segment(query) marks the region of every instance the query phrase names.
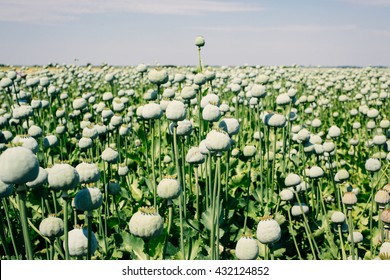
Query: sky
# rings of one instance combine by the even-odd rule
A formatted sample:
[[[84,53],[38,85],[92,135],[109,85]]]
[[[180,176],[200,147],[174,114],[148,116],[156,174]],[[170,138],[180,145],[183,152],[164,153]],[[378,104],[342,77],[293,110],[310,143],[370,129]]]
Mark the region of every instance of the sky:
[[[207,65],[274,65],[339,66],[343,65],[366,66],[390,66],[390,0],[223,0],[49,0],[0,0],[0,63],[15,65],[42,65],[50,63],[81,64],[136,65],[142,63],[150,65],[197,65],[197,49],[194,43],[196,36],[200,35],[204,36],[206,43],[201,51],[203,63]]]

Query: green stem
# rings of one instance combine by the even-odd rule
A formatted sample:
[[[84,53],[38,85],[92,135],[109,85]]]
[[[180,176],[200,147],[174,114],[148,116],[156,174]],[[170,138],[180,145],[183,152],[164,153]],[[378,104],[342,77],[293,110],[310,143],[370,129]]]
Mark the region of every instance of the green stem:
[[[225,172],[225,209],[225,213],[224,217],[226,222],[228,220],[229,208],[228,191],[228,185],[230,172],[230,160],[231,152],[232,151],[228,150],[227,155],[226,167]]]
[[[273,262],[274,258],[274,255],[273,244],[268,244],[269,252],[271,261],[272,260]]]
[[[342,254],[342,258],[343,260],[347,260],[346,252],[345,249],[343,239],[342,237],[341,224],[339,224],[337,225],[339,238],[340,239],[340,243]]]
[[[22,227],[23,236],[25,245],[26,252],[26,256],[28,260],[32,260],[33,258],[33,253],[32,246],[29,234],[28,223],[27,219],[26,198],[27,191],[25,185],[18,185],[17,187],[18,201],[19,206],[20,216]]]
[[[216,225],[216,242],[217,240],[216,249],[216,259],[219,260],[219,252],[220,234],[219,236],[220,230],[219,232],[220,224],[220,201],[221,183],[221,153],[217,154],[217,164],[216,168],[217,176],[217,190],[216,203],[215,220],[214,224]]]
[[[202,72],[202,68],[201,55],[201,47],[198,47],[198,73],[201,73]]]
[[[195,218],[199,223],[200,219],[200,210],[199,195],[199,191],[198,174],[198,165],[195,165],[194,168],[195,182],[195,186],[196,204],[196,211]]]
[[[349,219],[349,225],[350,237],[351,247],[350,251],[352,258],[352,260],[355,260],[355,252],[354,248],[355,246],[354,242],[353,229],[353,225],[352,212],[352,208],[350,208],[348,209]]]
[[[155,209],[157,210],[157,188],[156,184],[155,165],[155,153],[154,134],[154,121],[152,120],[150,121],[151,133],[151,152],[152,170],[152,177],[153,195],[153,204]]]
[[[247,222],[249,207],[249,203],[250,189],[251,183],[249,183],[247,187],[246,194],[246,200],[245,213],[244,222],[243,233],[245,234],[246,232]],[[249,163],[248,170],[249,168],[248,174],[250,182],[251,182],[251,162],[249,159]]]
[[[158,146],[159,144],[158,148],[159,146],[158,153],[158,160],[159,170],[158,168],[159,176],[159,180],[163,179],[162,178],[162,173],[161,168],[162,170],[161,163],[161,146],[162,148],[161,139],[162,139],[161,134],[161,121],[162,120],[158,119],[158,137],[159,141]]]
[[[371,197],[371,202],[369,212],[369,231],[372,236],[373,230],[373,219],[374,201],[374,192],[376,188],[373,183],[374,183],[374,176],[372,176],[371,183],[371,194],[370,199]],[[373,253],[373,242],[370,242],[370,248],[371,256]]]
[[[17,260],[19,260],[19,254],[16,245],[16,243],[12,228],[12,225],[10,221],[9,212],[7,204],[4,198],[0,199],[2,200],[3,207],[5,211],[5,215],[7,222],[8,227],[8,231],[10,235],[14,251],[15,255]]]
[[[378,216],[379,218],[379,222],[378,226],[380,230],[380,234],[381,240],[382,243],[386,241],[383,240],[385,240],[385,236],[384,225],[382,219],[380,218],[384,209],[381,205],[379,208],[379,212]]]
[[[163,260],[165,259],[167,247],[168,246],[168,242],[172,226],[173,218],[173,204],[171,200],[169,200],[167,201],[168,207],[168,217],[167,230],[167,234],[165,240],[163,252],[163,257],[162,255]]]
[[[118,205],[114,194],[112,197],[112,203],[114,204],[115,212],[117,217],[118,223],[118,232],[120,231],[121,225],[120,212],[118,210]]]
[[[182,254],[184,259],[186,258],[185,250],[184,245],[184,239],[183,218],[183,202],[184,204],[183,197],[183,192],[186,191],[182,189],[182,191],[179,197],[179,209],[180,229],[180,245]],[[181,171],[179,163],[178,153],[177,136],[177,122],[174,122],[174,133],[173,137],[174,149],[175,160],[176,168],[177,173],[179,182],[182,182],[181,175]]]
[[[56,239],[51,239],[50,242],[50,259],[53,260],[54,260],[55,256],[55,249],[54,244],[55,246],[54,241]]]
[[[64,190],[62,194],[63,204],[64,222],[64,238],[65,256],[65,260],[69,260],[69,251],[68,232],[68,198],[69,200],[68,194],[66,190]]]
[[[0,237],[3,248],[6,255],[6,257],[9,261],[11,255],[9,249],[8,244],[5,233],[3,220],[1,210],[0,212]]]
[[[316,251],[314,249],[314,244],[319,255],[319,251],[316,244],[311,232],[307,219],[307,218],[303,210],[301,202],[297,193],[295,193],[295,196],[300,206],[300,210],[302,214],[304,227],[308,238],[309,244],[315,261],[317,259],[316,255]]]
[[[209,205],[211,206],[213,202],[213,195],[212,197],[213,192],[213,188],[212,173],[212,157],[209,151],[208,160],[208,177],[209,187],[208,185],[209,191],[210,200]]]
[[[292,221],[290,210],[291,210],[291,205],[288,210],[287,210],[289,222],[289,227],[290,235],[292,236],[295,248],[297,252],[299,259],[302,260],[302,257],[300,252],[299,247],[297,243],[295,235],[296,235],[293,230]]]
[[[93,216],[92,211],[87,211],[87,216],[86,214],[87,222],[87,237],[88,239],[87,260],[91,260],[92,250],[92,220]]]
[[[181,177],[182,183],[181,181],[182,186],[183,202],[185,206],[187,202],[186,191],[186,187],[185,168],[185,141],[184,137],[182,137],[181,154],[181,161],[182,159],[181,166]],[[186,207],[183,207],[183,211],[184,219],[186,219],[187,215],[187,211]]]

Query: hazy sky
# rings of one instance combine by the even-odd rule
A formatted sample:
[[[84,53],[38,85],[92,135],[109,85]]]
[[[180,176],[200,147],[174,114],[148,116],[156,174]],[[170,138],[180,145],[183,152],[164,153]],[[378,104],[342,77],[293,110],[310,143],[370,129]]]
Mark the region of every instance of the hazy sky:
[[[97,64],[104,62],[114,65],[136,65],[140,63],[153,64],[157,62],[161,64],[192,65],[197,64],[197,51],[193,41],[197,35],[203,35],[207,41],[202,53],[204,63],[210,65],[290,65],[294,64],[311,65],[383,65],[390,66],[390,0],[225,0],[58,0],[0,0],[0,63],[11,64],[46,64],[50,62],[71,63],[77,58],[80,64],[90,63]]]

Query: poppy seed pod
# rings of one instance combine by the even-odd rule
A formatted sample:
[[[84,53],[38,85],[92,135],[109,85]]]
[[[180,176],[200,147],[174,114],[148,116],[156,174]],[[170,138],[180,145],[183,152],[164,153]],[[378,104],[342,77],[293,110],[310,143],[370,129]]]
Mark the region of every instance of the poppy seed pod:
[[[40,187],[44,184],[46,184],[48,179],[48,174],[47,170],[41,167],[39,167],[39,171],[38,175],[35,180],[31,181],[26,183],[26,186],[32,189],[34,189]]]
[[[251,89],[252,97],[260,98],[264,98],[265,97],[267,93],[266,94],[266,90],[265,86],[261,85],[253,85]]]
[[[257,151],[256,147],[252,145],[248,145],[243,148],[243,153],[244,157],[249,158],[250,158],[254,157]]]
[[[181,94],[181,96],[183,99],[188,100],[192,99],[196,97],[196,91],[194,87],[192,86],[186,86],[182,89]]]
[[[148,78],[150,82],[154,84],[161,85],[167,83],[169,78],[168,75],[168,73],[164,70],[160,70],[152,69],[148,74]]]
[[[200,104],[202,109],[206,107],[206,105],[210,103],[215,105],[218,106],[219,106],[220,102],[219,96],[215,94],[211,93],[206,94],[208,95],[203,96],[201,100],[201,104]]]
[[[88,232],[86,228],[81,228],[77,227],[68,232],[69,248],[69,255],[72,256],[77,257],[81,257],[87,255],[88,251]],[[90,251],[93,255],[97,248],[98,244],[97,240],[94,233],[92,231],[91,240],[91,247]],[[65,247],[65,242],[64,245]]]
[[[119,155],[118,152],[109,147],[103,151],[101,156],[103,160],[109,163],[116,163],[118,159]]]
[[[180,101],[174,100],[172,100],[168,105],[166,109],[166,116],[168,120],[175,121],[180,121],[184,120],[186,116],[186,112],[184,103]]]
[[[279,94],[276,99],[276,103],[277,105],[281,105],[281,106],[290,104],[291,100],[291,98],[285,93],[281,93],[283,94]]]
[[[82,132],[82,136],[87,138],[96,139],[98,136],[98,132],[96,128],[92,126],[88,126],[84,128]]]
[[[177,136],[189,136],[192,132],[193,126],[192,128],[192,123],[190,120],[186,120],[186,119],[182,121],[178,121],[177,124],[173,123],[172,122],[169,126],[169,133],[172,134],[173,134],[175,125],[177,125]]]
[[[141,63],[142,64],[138,64],[136,68],[136,71],[140,73],[143,73],[147,71],[147,67],[146,65]]]
[[[236,257],[241,260],[253,260],[257,259],[259,252],[259,248],[257,242],[254,238],[247,236],[243,236],[236,242],[235,253]]]
[[[204,46],[205,44],[205,40],[203,36],[197,36],[195,39],[195,45],[199,48]]]
[[[191,147],[188,151],[186,157],[186,159],[187,163],[192,164],[196,164],[198,165],[203,163],[205,159],[205,156],[201,153],[199,148],[197,147]]]
[[[290,201],[294,198],[294,194],[292,190],[288,188],[286,188],[282,190],[279,195],[280,195],[281,200],[284,201]]]
[[[127,165],[121,164],[120,163],[118,170],[118,175],[121,176],[126,176],[129,172],[130,171]]]
[[[375,135],[373,139],[373,143],[378,146],[383,145],[386,143],[386,139],[387,140],[385,135]]]
[[[206,77],[203,74],[199,73],[195,75],[193,80],[194,84],[200,86],[206,83],[207,81]]]
[[[308,176],[313,179],[320,178],[324,175],[324,172],[322,168],[318,166],[314,166],[309,169],[309,173]]]
[[[174,90],[170,88],[165,88],[167,89],[164,89],[162,96],[162,97],[170,99],[175,97],[175,92]]]
[[[371,158],[367,160],[365,164],[365,169],[370,172],[375,172],[379,171],[381,167],[381,163],[378,159],[372,158]]]
[[[354,230],[353,235],[353,240],[355,244],[358,243],[362,242],[363,240],[363,235],[359,232],[355,232]],[[351,242],[351,235],[349,234],[347,238],[348,242]]]
[[[284,127],[286,124],[286,117],[283,115],[275,113],[269,113],[265,115],[263,121],[265,124],[266,125],[271,127],[280,128]]]
[[[347,170],[343,169],[341,169],[336,173],[335,177],[335,181],[339,183],[343,182],[349,179],[350,176]]]
[[[210,104],[207,104],[204,108],[202,112],[202,119],[211,122],[217,122],[219,119],[221,115],[221,113],[218,107],[214,105]]]
[[[82,137],[79,141],[78,144],[81,150],[88,149],[92,147],[93,146],[93,142],[91,138]]]
[[[336,224],[341,224],[345,222],[346,218],[345,214],[343,212],[339,211],[335,211],[335,213],[334,211],[331,217],[331,221]]]
[[[380,256],[384,259],[389,259],[390,257],[390,242],[388,241],[387,241],[383,243],[382,244],[380,248],[379,256]]]
[[[161,108],[159,104],[153,103],[149,103],[145,105],[144,104],[142,112],[142,116],[145,120],[154,119],[159,119],[161,118],[163,113]]]
[[[23,184],[35,180],[39,173],[39,165],[38,160],[31,150],[23,147],[12,147],[4,151],[0,156],[0,180],[7,184]]]
[[[43,140],[43,142],[44,146],[48,148],[49,147],[53,147],[57,145],[58,143],[58,138],[54,135],[47,135]]]
[[[384,209],[381,214],[380,218],[384,224],[388,227],[390,226],[390,208],[386,209]]]
[[[54,240],[55,238],[60,237],[63,235],[64,231],[64,224],[63,220],[53,215],[49,216],[49,217],[42,220],[39,226],[39,230],[42,235],[50,239],[50,240]]]
[[[298,204],[300,203],[294,203],[294,204],[291,209],[291,215],[295,217],[300,216],[304,213],[305,214],[309,212],[309,207],[304,203]]]
[[[158,236],[162,233],[163,229],[163,220],[159,214],[154,208],[150,207],[150,208],[146,207],[142,207],[130,218],[129,224],[130,232],[134,235],[143,239],[148,240]]]
[[[27,105],[21,105],[21,106],[13,108],[12,114],[13,118],[18,119],[18,120],[21,119],[28,118],[26,117],[32,116],[33,112],[33,108],[31,106]]]
[[[99,181],[100,177],[100,171],[96,163],[88,163],[82,162],[76,166],[76,171],[78,172],[79,176],[80,183],[85,184],[91,183]]]
[[[75,100],[74,98],[72,105],[73,105],[73,109],[77,110],[81,110],[85,108],[87,105],[87,101],[83,98],[76,98]]]
[[[352,208],[357,202],[357,198],[355,194],[356,193],[350,192],[345,192],[342,198],[343,205],[344,204],[348,207],[346,208],[352,209]]]
[[[121,189],[119,183],[114,180],[112,180],[106,184],[108,193],[112,195],[116,195],[120,194]]]
[[[374,198],[375,202],[380,206],[378,207],[384,208],[390,201],[390,195],[386,190],[380,189],[382,190],[378,190]]]
[[[102,194],[99,188],[93,187],[91,188],[85,188],[77,192],[77,193],[74,199],[74,204],[77,209],[83,211],[90,211],[94,210],[98,208],[102,205]]]
[[[207,134],[205,143],[208,150],[218,152],[229,150],[231,146],[231,140],[228,134],[214,130],[212,130]]]
[[[324,152],[330,153],[334,151],[335,149],[335,144],[332,142],[325,142],[323,145]]]
[[[38,151],[38,142],[32,137],[28,135],[19,135],[15,137],[12,142],[18,145],[19,146],[24,147],[30,149],[35,155]]]
[[[240,129],[240,125],[237,119],[233,118],[225,118],[219,122],[219,128],[223,130],[231,136],[234,135],[238,134]]]
[[[72,189],[76,188],[76,187],[79,182],[79,175],[75,168],[74,168],[68,164],[56,164],[49,170],[48,175],[48,182],[51,188],[51,189],[56,190],[64,190],[63,191]]]
[[[340,136],[341,135],[341,131],[339,127],[338,129],[338,127],[333,125],[333,126],[330,127],[328,131],[328,135],[332,138],[336,138]]]
[[[285,186],[287,187],[291,187],[299,185],[301,183],[301,179],[300,179],[299,175],[291,173],[290,174],[289,173],[285,179]]]
[[[279,224],[275,220],[270,217],[263,217],[258,224],[256,234],[259,241],[264,244],[269,244],[277,242],[281,237],[281,229]]]
[[[157,187],[157,193],[159,197],[166,199],[174,199],[178,197],[181,191],[181,188],[180,183],[177,179],[165,178],[160,181],[160,182]]]
[[[11,86],[12,86],[13,83],[11,79],[7,77],[3,78],[2,78],[0,82],[0,87],[3,88],[7,88]]]

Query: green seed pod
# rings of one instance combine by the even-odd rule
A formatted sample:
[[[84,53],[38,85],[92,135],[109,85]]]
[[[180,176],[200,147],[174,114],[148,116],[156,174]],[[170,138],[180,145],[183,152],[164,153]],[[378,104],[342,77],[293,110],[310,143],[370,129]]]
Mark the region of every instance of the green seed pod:
[[[60,237],[63,235],[64,231],[64,224],[63,220],[59,218],[54,215],[50,215],[49,217],[42,220],[39,226],[39,230],[42,235],[50,239],[50,240],[54,240],[55,238]]]
[[[76,195],[74,199],[74,202],[75,206],[78,210],[85,211],[91,211],[98,208],[102,205],[102,195],[101,191],[97,188],[95,187],[91,187],[93,188],[85,188],[79,191]]]
[[[81,257],[87,255],[88,251],[88,230],[85,228],[76,227],[68,233],[69,243],[69,252],[70,256]],[[96,250],[98,245],[97,240],[93,232],[92,231],[91,238],[91,254],[93,254]]]
[[[163,229],[163,221],[161,217],[155,209],[151,207],[149,208],[145,207],[141,207],[130,219],[129,224],[130,232],[134,235],[143,239],[147,240],[158,236],[162,233]]]
[[[235,253],[237,258],[241,260],[254,260],[257,258],[259,253],[259,249],[257,241],[253,238],[245,235],[240,238],[236,244]]]

